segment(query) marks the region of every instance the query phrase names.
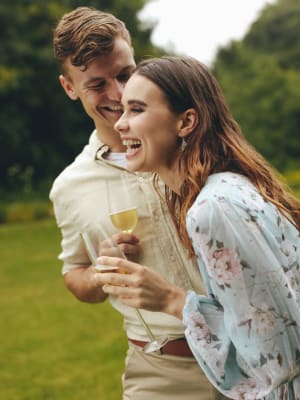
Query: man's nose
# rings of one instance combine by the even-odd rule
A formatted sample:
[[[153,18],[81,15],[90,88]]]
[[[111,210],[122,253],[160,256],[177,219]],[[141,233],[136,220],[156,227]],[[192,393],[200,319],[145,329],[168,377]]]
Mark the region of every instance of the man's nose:
[[[121,98],[123,93],[124,87],[125,84],[120,82],[117,80],[113,80],[109,83],[108,96],[111,100],[118,101],[120,101]]]

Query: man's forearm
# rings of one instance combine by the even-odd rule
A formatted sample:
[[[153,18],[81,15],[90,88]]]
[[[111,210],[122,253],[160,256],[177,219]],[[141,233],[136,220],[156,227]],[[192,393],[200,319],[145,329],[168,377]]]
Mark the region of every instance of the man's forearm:
[[[64,275],[64,279],[66,287],[72,292],[75,297],[84,302],[93,303],[103,302],[109,296],[102,291],[102,287],[96,278],[96,272],[95,274],[94,269],[91,265],[90,267],[79,267],[71,270]]]

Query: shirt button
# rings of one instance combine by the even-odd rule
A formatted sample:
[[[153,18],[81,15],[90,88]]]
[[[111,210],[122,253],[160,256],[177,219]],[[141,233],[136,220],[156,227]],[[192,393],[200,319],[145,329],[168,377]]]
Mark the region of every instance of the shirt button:
[[[155,210],[153,213],[153,217],[155,221],[158,221],[159,220],[159,216],[157,212]]]
[[[170,256],[170,260],[174,262],[176,261],[176,258],[174,254],[171,254]]]

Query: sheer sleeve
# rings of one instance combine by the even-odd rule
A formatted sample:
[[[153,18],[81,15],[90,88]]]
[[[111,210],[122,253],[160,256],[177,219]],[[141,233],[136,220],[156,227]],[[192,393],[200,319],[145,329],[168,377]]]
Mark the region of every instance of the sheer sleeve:
[[[299,373],[300,355],[299,264],[299,249],[287,236],[291,224],[279,215],[274,207],[250,208],[246,205],[233,202],[223,197],[218,198],[198,199],[189,212],[187,220],[187,228],[195,250],[202,276],[208,291],[208,297],[200,296],[193,292],[187,294],[183,315],[187,340],[198,362],[212,383],[227,396],[236,399],[258,399],[266,396]],[[298,237],[292,228],[291,240]]]

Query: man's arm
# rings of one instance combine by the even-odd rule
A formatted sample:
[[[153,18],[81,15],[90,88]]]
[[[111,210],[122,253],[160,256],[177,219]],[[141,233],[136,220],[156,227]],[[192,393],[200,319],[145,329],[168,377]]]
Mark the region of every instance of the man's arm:
[[[96,303],[105,301],[108,295],[102,291],[101,273],[95,271],[95,268],[92,266],[88,267],[83,267],[75,268],[67,272],[64,276],[64,281],[66,286],[72,293],[76,298],[83,302]]]
[[[103,273],[99,273],[92,265],[88,267],[84,266],[75,268],[68,271],[64,276],[65,285],[73,294],[77,298],[81,301],[91,303],[96,303],[105,301],[108,296],[109,295],[103,292],[102,287],[106,281],[103,282]],[[140,251],[139,239],[135,235],[126,233],[119,233],[114,235],[113,236],[114,242],[117,243],[121,250],[125,253],[127,257],[131,258],[138,255]],[[111,248],[106,246],[105,245],[105,241],[103,241],[104,246],[99,245],[99,255],[110,255]]]

